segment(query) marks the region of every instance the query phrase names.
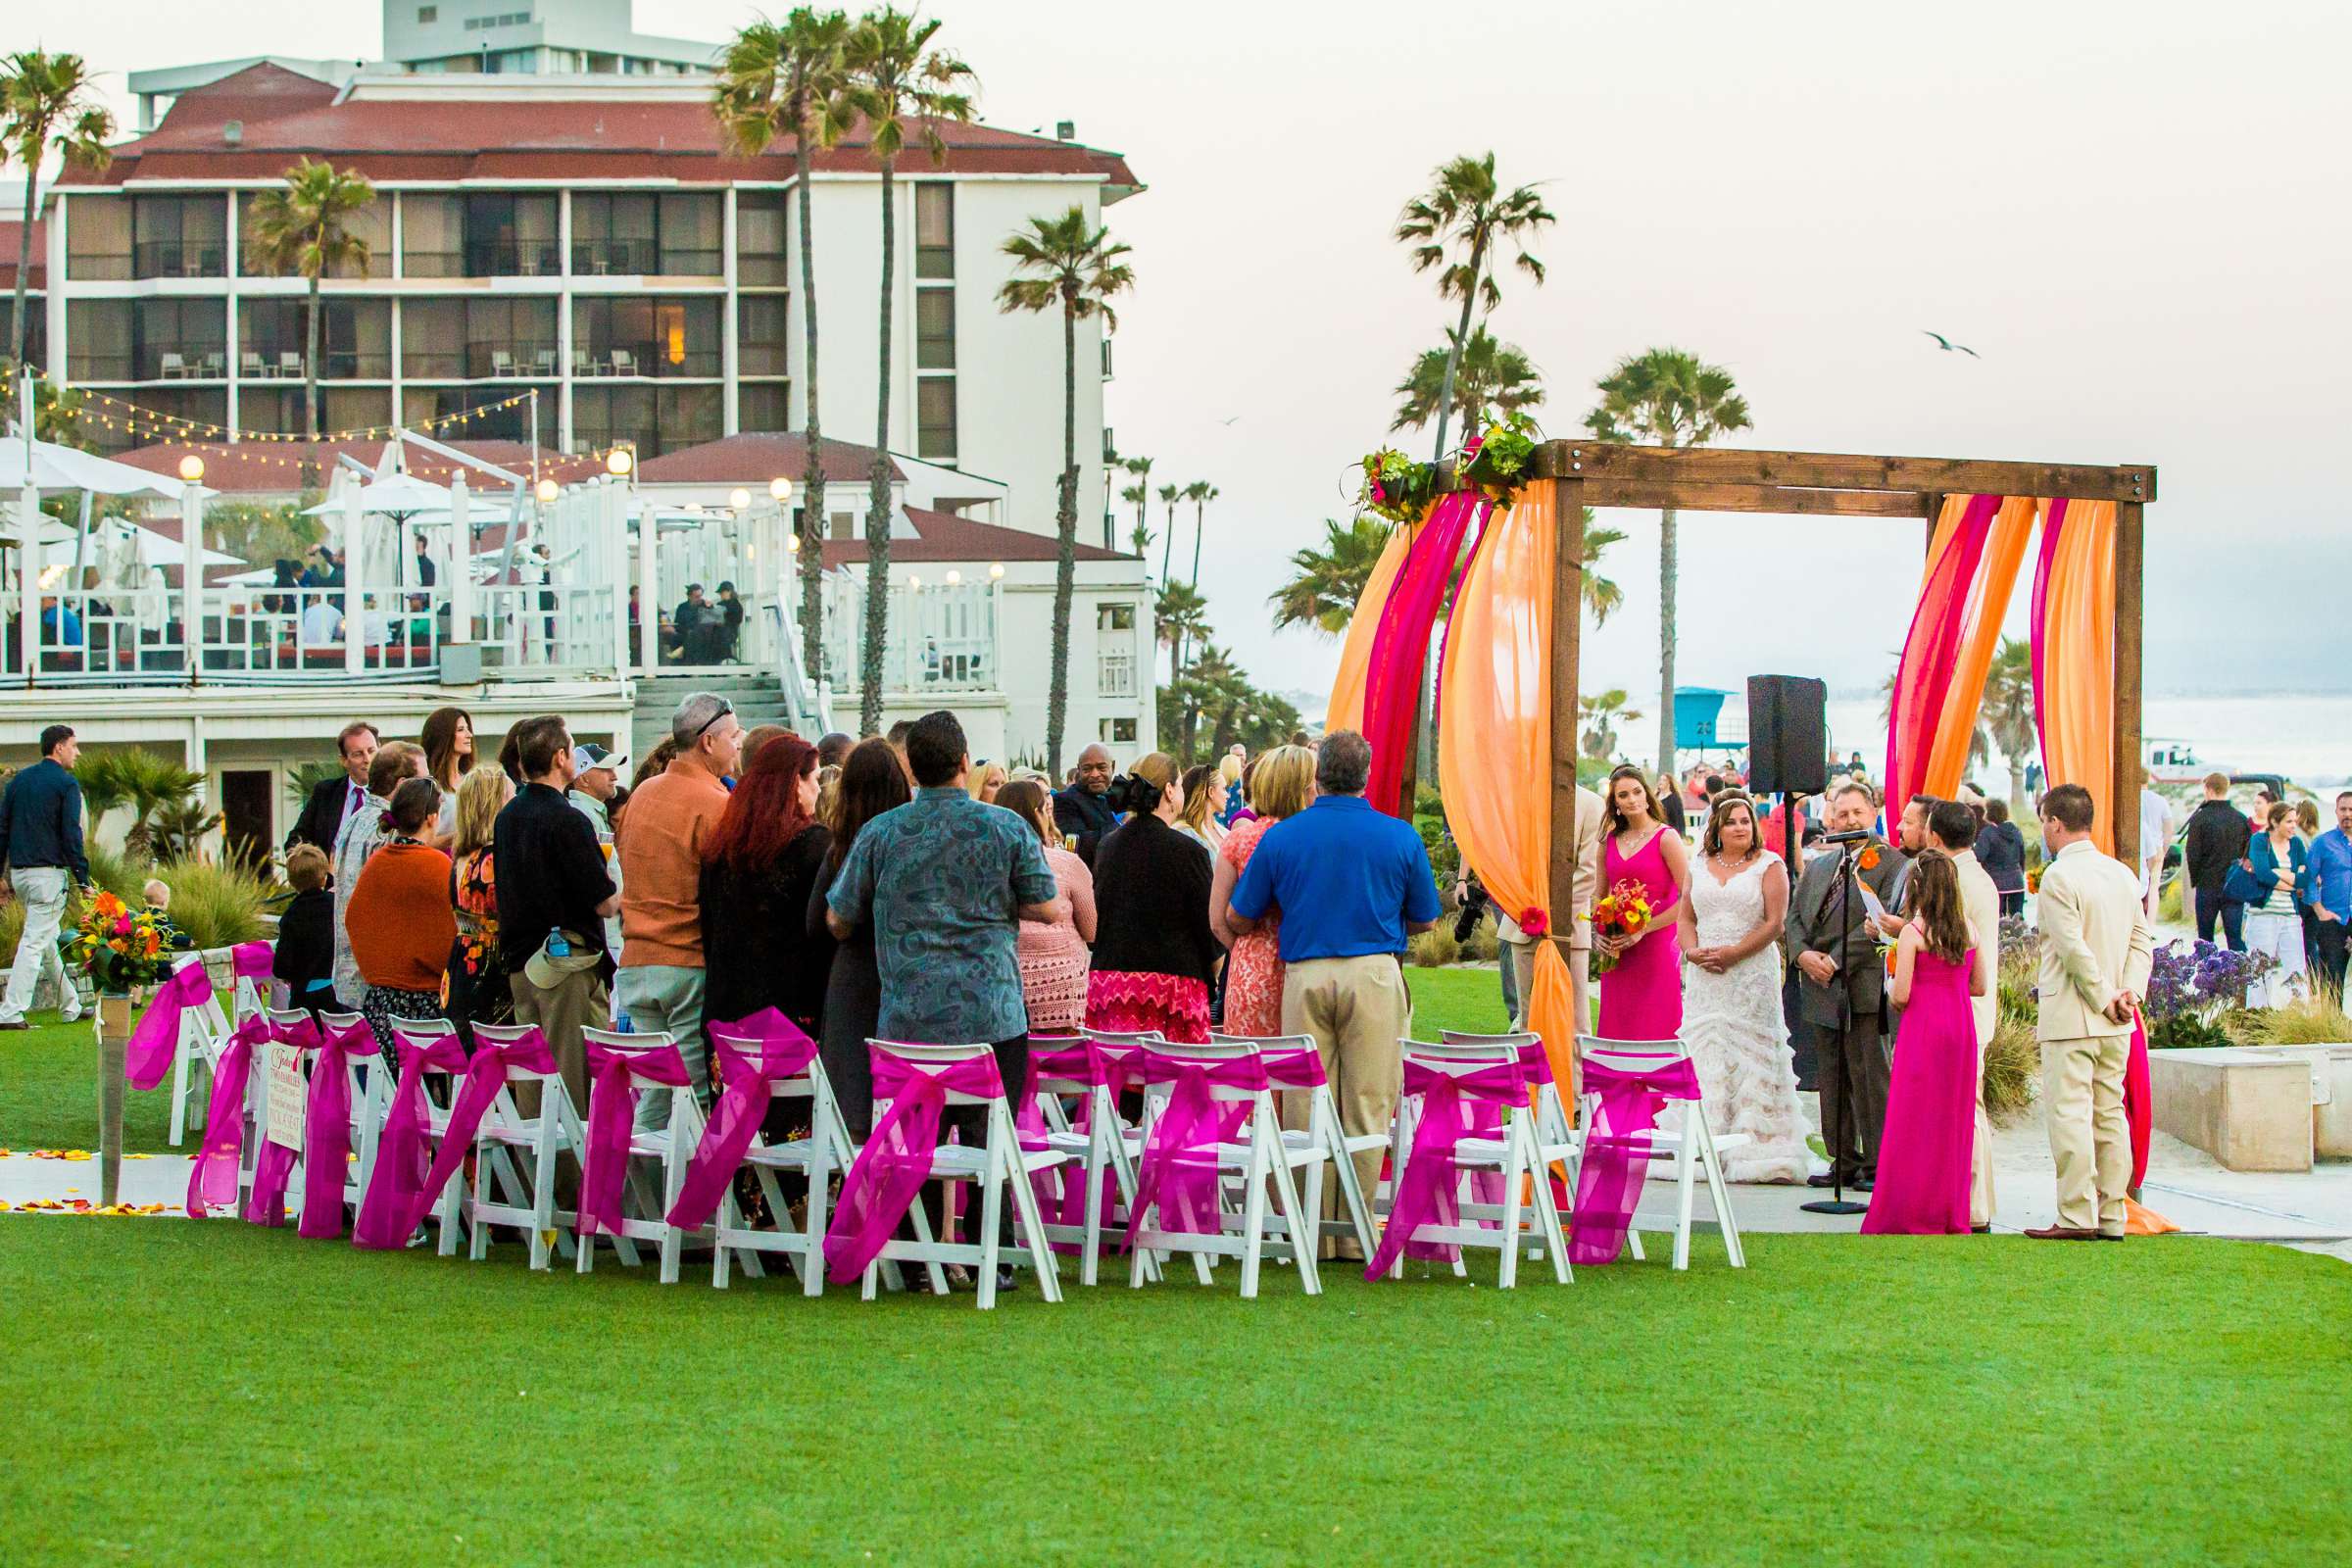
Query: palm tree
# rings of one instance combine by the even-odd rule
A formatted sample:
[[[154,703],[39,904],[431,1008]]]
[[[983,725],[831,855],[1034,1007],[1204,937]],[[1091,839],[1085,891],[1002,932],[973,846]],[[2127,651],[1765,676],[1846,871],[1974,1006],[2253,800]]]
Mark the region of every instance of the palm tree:
[[[1490,408],[1506,415],[1543,403],[1542,375],[1521,348],[1498,342],[1482,326],[1474,330],[1455,371],[1451,412],[1459,416],[1465,433],[1475,430],[1480,414]],[[1450,346],[1423,352],[1395,389],[1399,401],[1392,431],[1423,427],[1436,413],[1451,358]]]
[[[1461,155],[1436,170],[1431,190],[1407,203],[1400,214],[1394,237],[1414,247],[1410,256],[1415,272],[1438,270],[1440,298],[1461,301],[1460,321],[1452,333],[1447,366],[1437,400],[1438,422],[1435,457],[1443,459],[1457,364],[1470,337],[1473,310],[1481,305],[1491,313],[1500,301],[1500,291],[1492,274],[1493,253],[1507,241],[1517,250],[1513,265],[1541,286],[1545,269],[1525,247],[1541,228],[1555,221],[1531,186],[1500,192],[1494,173],[1495,157],[1492,151],[1482,160]]]
[[[1657,348],[1621,360],[1612,372],[1597,383],[1601,402],[1585,417],[1588,428],[1602,441],[1646,440],[1667,448],[1705,445],[1724,433],[1750,427],[1749,410],[1728,370],[1701,363],[1693,354],[1671,348]],[[1672,770],[1676,748],[1674,706],[1676,630],[1677,514],[1671,508],[1661,513],[1660,583],[1661,702],[1658,768]]]
[[[1218,488],[1205,481],[1197,481],[1186,488],[1186,497],[1196,505],[1196,545],[1191,580],[1197,588],[1204,521],[1204,507],[1220,498]]]
[[[2022,639],[2004,638],[1989,667],[1981,707],[1984,725],[2008,763],[2010,774],[2010,803],[2013,816],[2022,819],[2026,812],[2026,765],[2037,742],[2033,685],[2031,645]]]
[[[1602,553],[1609,547],[1622,542],[1626,536],[1623,530],[1594,526],[1592,509],[1584,510],[1583,588],[1582,602],[1595,628],[1603,625],[1610,614],[1622,607],[1623,591],[1611,578],[1600,575],[1596,569]]]
[[[1138,558],[1146,556],[1152,537],[1144,512],[1150,498],[1150,491],[1144,483],[1139,483],[1122,488],[1120,500],[1137,505],[1139,517],[1131,533],[1131,545]]]
[[[1298,625],[1308,626],[1326,636],[1338,636],[1346,631],[1389,536],[1389,527],[1375,515],[1359,514],[1345,522],[1328,518],[1324,522],[1325,534],[1322,544],[1296,551],[1291,558],[1294,576],[1270,597],[1276,630]]]
[[[37,175],[44,159],[54,150],[71,167],[94,171],[106,169],[113,155],[105,143],[115,130],[112,115],[95,101],[95,76],[80,55],[33,50],[15,53],[0,62],[0,164],[12,158],[24,166],[24,199],[20,229],[9,364],[24,366],[27,331],[27,290],[33,221],[38,218]]]
[[[1155,640],[1168,646],[1171,656],[1170,679],[1171,685],[1183,677],[1179,649],[1195,633],[1205,639],[1208,629],[1205,601],[1190,585],[1178,583],[1163,586],[1156,597],[1155,613]]]
[[[1604,760],[1616,754],[1618,735],[1615,725],[1620,722],[1637,722],[1643,716],[1640,712],[1627,707],[1628,693],[1622,689],[1613,689],[1597,695],[1580,699],[1580,716],[1583,721],[1582,743],[1586,757]]]
[[[1166,518],[1163,534],[1163,558],[1160,581],[1165,585],[1169,580],[1169,567],[1175,524],[1176,506],[1186,495],[1184,488],[1171,484],[1162,484],[1157,491],[1157,499],[1166,507]]]
[[[1048,710],[1048,774],[1058,777],[1067,701],[1070,623],[1074,593],[1079,466],[1076,439],[1077,322],[1099,317],[1106,331],[1116,331],[1116,317],[1109,300],[1133,286],[1133,270],[1121,260],[1131,248],[1109,239],[1107,229],[1091,223],[1083,207],[1073,205],[1057,219],[1031,218],[1028,230],[1007,236],[1000,250],[1013,263],[1013,275],[999,288],[998,299],[1001,311],[1038,313],[1059,308],[1064,337],[1064,461],[1057,511],[1058,544]]]
[[[895,250],[895,168],[910,134],[919,140],[935,165],[944,162],[946,149],[941,122],[971,121],[973,73],[957,56],[928,47],[942,24],[886,7],[861,18],[846,41],[847,104],[864,120],[867,147],[880,169],[881,223],[880,309],[876,435],[870,474],[867,520],[866,617],[860,671],[860,723],[864,733],[881,729],[883,665],[888,613],[890,523],[889,493],[893,462],[889,455]],[[1064,503],[1074,511],[1074,493]]]
[[[375,190],[364,176],[305,158],[284,175],[284,188],[265,191],[254,202],[244,229],[248,256],[256,270],[280,276],[296,274],[308,280],[305,368],[305,425],[308,441],[317,443],[320,433],[318,410],[322,323],[321,279],[327,272],[345,270],[364,271],[369,260],[369,242],[347,227],[347,220],[374,200]]]
[[[800,7],[781,24],[762,20],[743,27],[722,55],[712,109],[730,148],[748,155],[761,154],[781,135],[792,139],[797,193],[801,288],[799,303],[803,322],[806,459],[798,521],[803,662],[812,681],[821,673],[823,651],[821,587],[825,482],[820,456],[819,364],[810,168],[812,149],[836,145],[849,126],[844,52],[851,25],[845,12]]]

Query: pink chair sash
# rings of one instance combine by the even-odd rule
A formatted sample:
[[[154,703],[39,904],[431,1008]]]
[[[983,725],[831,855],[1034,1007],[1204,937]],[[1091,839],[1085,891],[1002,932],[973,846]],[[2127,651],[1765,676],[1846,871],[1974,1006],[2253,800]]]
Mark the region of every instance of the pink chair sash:
[[[1096,1082],[1097,1059],[1092,1043],[1080,1038],[1032,1036],[1029,1044],[1026,1086],[1013,1114],[1023,1150],[1036,1152],[1050,1148],[1050,1128],[1041,1103],[1038,1084],[1046,1078],[1085,1083],[1091,1089]],[[1083,1167],[1066,1162],[1032,1172],[1030,1179],[1042,1215],[1051,1223],[1081,1226],[1084,1222],[1085,1200]],[[1091,1093],[1081,1100],[1072,1128],[1083,1133],[1091,1127],[1093,1101]],[[1079,1250],[1073,1243],[1055,1243],[1055,1250],[1073,1254]]]
[[[173,1064],[184,1013],[189,1008],[199,1006],[212,996],[212,987],[200,957],[183,965],[162,984],[139,1020],[125,1048],[124,1074],[131,1087],[144,1092],[156,1088]]]
[[[1312,1047],[1296,1047],[1283,1050],[1261,1052],[1260,1057],[1264,1064],[1269,1084],[1275,1089],[1305,1090],[1326,1086],[1328,1080],[1319,1050]]]
[[[1584,1065],[1586,1090],[1598,1095],[1598,1106],[1588,1134],[1572,1223],[1570,1257],[1573,1264],[1605,1264],[1615,1260],[1639,1200],[1657,1115],[1668,1101],[1697,1101],[1702,1093],[1693,1065],[1686,1055],[1638,1072],[1587,1060]]]
[[[576,1229],[579,1236],[620,1235],[624,1215],[623,1193],[632,1146],[638,1092],[634,1079],[641,1077],[678,1090],[691,1087],[692,1078],[682,1056],[673,1045],[628,1052],[588,1041],[585,1055],[592,1078]]]
[[[256,941],[238,945],[231,950],[232,975],[238,978],[266,979],[271,977],[273,969],[273,947],[268,941]]]
[[[404,1238],[421,1225],[435,1199],[459,1173],[482,1121],[506,1084],[509,1068],[553,1075],[558,1069],[553,1054],[541,1031],[535,1027],[513,1043],[496,1043],[478,1035],[451,1110],[448,1126],[421,1185],[411,1200],[409,1211],[397,1222]],[[567,1093],[560,1083],[550,1083],[544,1092],[550,1097]],[[542,1114],[555,1114],[555,1105],[546,1102]]]
[[[235,1204],[242,1151],[247,1094],[255,1049],[272,1036],[268,1018],[257,1015],[240,1024],[223,1046],[214,1068],[214,1080],[203,1139],[190,1175],[185,1201],[186,1212],[192,1217],[205,1218],[213,1207],[231,1207]]]
[[[431,1162],[429,1108],[421,1081],[427,1072],[463,1074],[468,1065],[464,1043],[454,1037],[407,1035],[395,1028],[403,1059],[370,1179],[354,1223],[353,1245],[367,1250],[400,1250],[416,1231],[409,1216],[422,1213],[417,1204]]]
[[[763,1121],[774,1084],[803,1074],[817,1054],[816,1043],[772,1005],[735,1023],[713,1023],[711,1030],[755,1039],[751,1049],[712,1034],[712,1068],[719,1095],[693,1156],[679,1194],[665,1218],[671,1226],[692,1231],[709,1222]]]
[[[916,1063],[875,1045],[871,1049],[874,1099],[891,1104],[848,1172],[823,1248],[830,1283],[843,1286],[857,1280],[882,1250],[934,1169],[941,1117],[951,1092],[983,1099],[1003,1098],[1004,1090],[993,1054],[945,1064]]]
[[[343,1226],[343,1194],[348,1175],[346,1155],[353,1144],[348,1057],[377,1054],[372,1032],[363,1019],[341,1029],[327,1029],[312,1014],[291,1025],[272,1029],[271,1040],[313,1054],[306,1097],[304,1143],[304,1204],[297,1233],[310,1239],[340,1238]],[[284,1224],[284,1200],[296,1155],[292,1150],[265,1140],[259,1155],[245,1217],[250,1222],[276,1228]]]
[[[1230,1113],[1248,1106],[1214,1099],[1214,1088],[1263,1092],[1271,1086],[1262,1056],[1206,1060],[1152,1052],[1145,1056],[1145,1075],[1150,1084],[1172,1083],[1170,1098],[1160,1111],[1139,1163],[1137,1196],[1130,1214],[1125,1243],[1131,1248],[1147,1210],[1157,1200],[1160,1230],[1196,1234],[1214,1233],[1222,1227],[1218,1203],[1218,1141],[1239,1135],[1241,1118]]]
[[[1366,1280],[1376,1280],[1392,1266],[1399,1252],[1420,1259],[1452,1262],[1459,1256],[1458,1245],[1414,1239],[1421,1225],[1451,1227],[1459,1223],[1458,1145],[1466,1137],[1490,1137],[1499,1130],[1504,1112],[1527,1102],[1528,1086],[1519,1062],[1496,1063],[1467,1074],[1449,1074],[1408,1058],[1403,1062],[1402,1096],[1422,1099],[1420,1117],[1380,1244],[1366,1269]]]

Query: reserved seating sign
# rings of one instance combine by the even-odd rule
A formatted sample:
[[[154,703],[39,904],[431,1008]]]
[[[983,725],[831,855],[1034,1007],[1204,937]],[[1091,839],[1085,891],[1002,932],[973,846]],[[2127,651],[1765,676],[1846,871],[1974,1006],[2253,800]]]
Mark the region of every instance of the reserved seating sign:
[[[266,1138],[299,1154],[302,1151],[308,1087],[301,1068],[301,1051],[293,1045],[272,1042],[265,1044]]]

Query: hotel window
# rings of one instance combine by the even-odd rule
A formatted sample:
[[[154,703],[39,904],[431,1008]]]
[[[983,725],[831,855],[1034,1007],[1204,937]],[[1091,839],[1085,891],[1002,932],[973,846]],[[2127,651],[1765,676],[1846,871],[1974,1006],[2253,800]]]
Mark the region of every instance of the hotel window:
[[[248,382],[240,388],[239,426],[247,430],[292,434],[307,433],[303,385],[298,383]],[[344,388],[325,384],[319,390],[319,428],[324,432],[387,425],[392,422],[390,388]]]
[[[163,430],[150,423],[131,428],[122,422],[120,409],[100,409],[97,417],[85,412],[80,426],[83,437],[104,453],[117,453],[133,447],[188,436],[217,438],[226,419],[226,387],[184,387],[164,386],[140,389],[135,395],[136,405],[150,415],[167,416],[198,425],[193,431],[176,425]],[[110,417],[117,421],[111,426],[102,421]]]
[[[239,357],[238,376],[249,388],[258,381],[303,377],[308,342],[308,301],[291,296],[240,301]],[[321,379],[385,379],[391,375],[389,344],[391,306],[390,300],[327,298],[321,300]]]
[[[487,193],[464,197],[465,276],[556,275],[560,270],[557,201],[553,195]]]
[[[576,274],[713,276],[721,272],[722,203],[717,193],[575,193],[572,203],[572,271]]]
[[[952,369],[956,368],[956,341],[955,291],[951,288],[931,288],[916,291],[916,367],[922,369]]]
[[[844,511],[836,511],[829,514],[828,537],[834,540],[850,540],[860,536],[859,520],[858,513]]]
[[[788,296],[776,294],[760,295],[740,295],[738,302],[738,373],[742,376],[783,376],[789,374]]]
[[[525,385],[482,383],[441,387],[407,384],[401,390],[402,419],[414,426],[427,420],[444,419],[470,410],[484,410],[477,417],[439,426],[429,432],[441,440],[475,440],[490,439],[525,441],[533,440],[533,407],[525,395],[533,389]],[[542,433],[552,425],[553,416],[543,399],[539,419]]]
[[[68,277],[74,280],[107,281],[130,279],[132,265],[132,223],[130,197],[74,195],[59,203],[68,220]]]
[[[1137,720],[1133,717],[1105,717],[1101,720],[1099,733],[1101,741],[1107,744],[1134,744],[1137,739]]]
[[[738,390],[738,430],[748,432],[785,433],[790,427],[790,386],[787,381],[744,382]],[[798,480],[798,474],[788,476]]]
[[[405,379],[552,378],[558,373],[556,301],[547,298],[414,299],[402,303],[402,372]]]
[[[44,295],[40,290],[32,290],[25,299],[26,322],[25,355],[28,362],[37,368],[46,364],[45,342],[46,307]],[[14,342],[15,301],[11,295],[0,293],[0,342]]]
[[[788,239],[788,192],[780,191],[740,192],[737,199],[737,281],[744,288],[786,287],[791,281],[791,262]]]
[[[226,374],[224,299],[163,299],[69,303],[69,311],[81,304],[128,305],[129,323],[127,350],[130,377],[139,380],[222,379]],[[124,349],[120,316],[108,316],[95,333],[107,369],[88,372],[89,379],[121,378]],[[69,332],[70,357],[80,356],[82,332],[70,316]]]
[[[950,279],[954,277],[954,185],[946,181],[923,181],[914,184],[915,245],[915,274],[918,279]]]
[[[437,6],[418,6],[416,13],[416,21],[419,25],[431,24],[437,22]]]
[[[619,385],[576,382],[573,391],[574,450],[600,450],[620,439],[634,439],[641,460],[718,438],[722,399],[716,385],[686,386]]]
[[[720,301],[713,297],[665,298],[622,295],[583,297],[573,301],[573,377],[609,376],[715,377],[721,373],[719,335]]]
[[[71,299],[67,302],[68,376],[74,381],[123,381],[132,377],[133,342],[133,303],[126,299],[88,300]]]
[[[1098,632],[1132,632],[1136,624],[1136,607],[1131,603],[1105,603],[1098,606]]]
[[[134,255],[133,275],[140,278],[174,277],[220,277],[225,275],[226,207],[220,196],[155,197],[141,196],[132,199]]]
[[[919,378],[916,385],[917,422],[917,456],[922,459],[953,463],[956,457],[956,380],[952,375]]]

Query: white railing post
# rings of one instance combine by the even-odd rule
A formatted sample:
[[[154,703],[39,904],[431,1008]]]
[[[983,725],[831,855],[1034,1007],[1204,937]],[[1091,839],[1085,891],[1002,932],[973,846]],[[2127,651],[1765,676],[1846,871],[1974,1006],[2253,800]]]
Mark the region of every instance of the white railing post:
[[[39,491],[30,481],[31,464],[27,460],[27,481],[19,495],[19,601],[20,644],[24,658],[24,670],[27,686],[34,684],[38,665],[39,644],[38,574]]]
[[[627,543],[626,492],[617,482],[607,480],[583,506],[595,505],[604,540],[603,557],[607,564],[608,591],[612,594],[614,631],[613,668],[617,676],[626,676],[631,668],[630,630],[627,605],[630,576]],[[641,602],[639,636],[646,636],[648,623]]]
[[[658,563],[659,528],[653,502],[647,497],[640,503],[638,522],[638,547],[641,634],[640,660],[641,673],[650,679],[660,673],[659,609],[661,601]],[[626,484],[616,481],[614,487],[620,494],[625,509],[628,492]]]
[[[205,593],[203,560],[203,503],[200,479],[185,481],[180,499],[184,618],[183,641],[185,645],[189,682],[193,684],[200,682]]]
[[[472,643],[473,590],[470,573],[472,536],[468,491],[463,471],[453,474],[451,486],[452,505],[451,557],[445,569],[449,574],[446,599],[450,608],[450,633],[447,641],[456,645]]]
[[[343,506],[343,546],[345,578],[343,631],[346,674],[357,676],[364,672],[366,632],[364,583],[365,555],[362,536],[363,516],[359,483],[346,483]]]

